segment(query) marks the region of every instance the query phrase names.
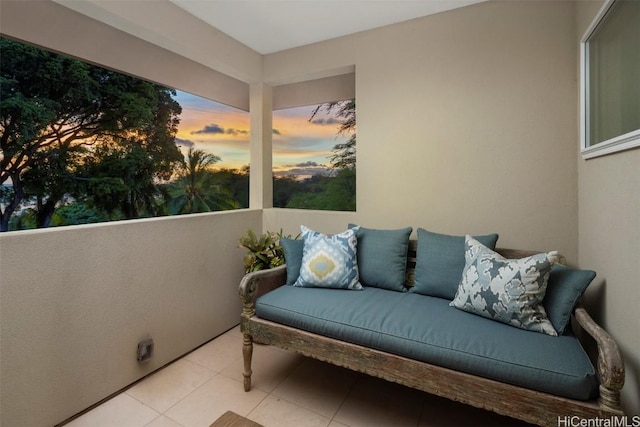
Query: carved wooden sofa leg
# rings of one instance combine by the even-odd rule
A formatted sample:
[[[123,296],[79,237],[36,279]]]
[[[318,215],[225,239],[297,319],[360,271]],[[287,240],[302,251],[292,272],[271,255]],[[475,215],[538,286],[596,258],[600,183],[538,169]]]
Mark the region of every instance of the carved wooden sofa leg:
[[[241,330],[243,334],[243,360],[244,364],[243,377],[244,389],[248,392],[251,388],[251,378],[252,372],[251,367],[253,350],[254,338],[250,333],[250,320],[255,314],[255,302],[258,297],[284,284],[286,280],[286,266],[282,265],[271,269],[253,272],[245,275],[240,282],[239,291],[240,298],[243,304],[243,308],[241,316]],[[260,334],[256,333],[259,336],[255,343],[260,343]],[[260,289],[257,288],[260,283]]]
[[[252,372],[251,368],[253,349],[253,340],[251,334],[243,333],[243,359],[244,363],[243,380],[245,393],[251,390],[251,378]]]

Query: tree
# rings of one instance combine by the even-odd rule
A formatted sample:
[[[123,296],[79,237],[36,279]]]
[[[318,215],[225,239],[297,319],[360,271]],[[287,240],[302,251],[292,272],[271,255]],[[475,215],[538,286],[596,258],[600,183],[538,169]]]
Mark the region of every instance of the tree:
[[[163,174],[159,173],[157,162],[149,152],[135,142],[116,146],[97,147],[85,160],[85,164],[80,168],[78,173],[80,182],[75,185],[82,189],[74,194],[77,199],[82,200],[86,199],[90,205],[104,212],[111,218],[127,219],[159,215],[159,209],[157,201],[161,194],[155,179]]]
[[[355,211],[356,206],[355,197],[355,170],[351,169],[341,169],[336,176],[313,176],[298,183],[298,190],[291,194],[286,204],[287,208],[309,209],[318,210],[351,211]]]
[[[69,201],[58,208],[53,215],[51,221],[50,227],[103,222],[111,220],[102,211],[83,202],[73,201]],[[32,229],[37,228],[36,210],[31,207],[13,215],[10,220],[9,231]]]
[[[304,192],[305,188],[304,184],[296,180],[294,176],[287,175],[280,177],[273,177],[273,206],[277,208],[287,208],[291,198],[296,194],[300,192]]]
[[[102,214],[99,210],[94,207],[90,207],[85,203],[75,202],[63,206],[56,210],[56,212],[52,221],[52,226],[73,225],[108,221],[108,218]]]
[[[249,208],[249,173],[245,166],[240,170],[225,168],[217,170],[213,173],[215,181],[221,186],[230,189],[234,198],[238,203],[239,208]]]
[[[181,214],[207,212],[221,210],[237,209],[239,205],[228,188],[216,182],[215,175],[209,168],[222,159],[218,156],[207,153],[202,150],[191,147],[181,168],[178,178],[174,183],[170,184],[167,192],[169,199],[167,203],[170,215]]]
[[[355,99],[321,104],[314,109],[308,121],[312,121],[319,112],[324,110],[328,114],[332,114],[336,117],[342,119],[338,128],[337,135],[351,134],[346,142],[337,144],[332,148],[332,153],[329,157],[332,168],[339,172],[333,177],[319,177],[317,184],[309,180],[303,181],[307,191],[293,194],[287,203],[287,207],[296,208],[333,210],[350,211],[355,211],[356,177],[356,108]]]
[[[347,211],[356,211],[356,173],[355,168],[342,168],[335,177],[331,177],[326,189],[326,196],[327,200],[326,209],[330,210]]]
[[[173,98],[174,90],[4,38],[0,38],[1,61],[0,66],[0,146],[2,153],[0,160],[0,184],[11,183],[13,191],[4,208],[0,207],[0,231],[6,231],[11,217],[24,199],[31,196],[36,199],[37,223],[39,227],[49,226],[55,207],[71,189],[77,192],[86,187],[71,185],[91,178],[78,175],[88,156],[94,156],[102,146],[127,152],[131,145],[136,145],[144,151],[150,161],[149,180],[170,176],[173,168],[182,157],[174,142],[181,108]],[[112,181],[123,179],[114,172],[109,177]],[[127,213],[135,216],[135,209]],[[135,191],[128,194],[135,197]]]
[[[338,101],[322,104],[315,108],[309,120],[312,121],[317,114],[323,110],[328,114],[335,112],[335,117],[343,119],[338,129],[337,135],[351,134],[348,140],[344,143],[337,144],[332,148],[333,153],[330,157],[330,161],[333,167],[339,169],[355,169],[356,163],[356,103],[354,98],[353,100]]]
[[[51,221],[58,202],[74,187],[76,183],[71,174],[65,173],[67,166],[73,164],[78,161],[77,157],[81,147],[70,147],[65,150],[54,148],[45,148],[33,154],[33,165],[22,173],[20,177],[25,197],[35,199],[35,208],[32,208],[36,227],[47,227],[51,225]]]

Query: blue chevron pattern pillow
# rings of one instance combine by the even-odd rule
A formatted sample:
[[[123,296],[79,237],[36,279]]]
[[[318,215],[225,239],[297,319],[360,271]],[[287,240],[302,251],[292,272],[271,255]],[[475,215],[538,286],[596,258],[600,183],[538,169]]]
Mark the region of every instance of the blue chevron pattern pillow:
[[[317,287],[362,290],[363,288],[359,281],[359,275],[357,261],[357,239],[356,234],[358,227],[350,229],[342,233],[329,236],[312,230],[302,224],[301,233],[303,244],[303,253],[300,274],[293,286],[300,287]]]

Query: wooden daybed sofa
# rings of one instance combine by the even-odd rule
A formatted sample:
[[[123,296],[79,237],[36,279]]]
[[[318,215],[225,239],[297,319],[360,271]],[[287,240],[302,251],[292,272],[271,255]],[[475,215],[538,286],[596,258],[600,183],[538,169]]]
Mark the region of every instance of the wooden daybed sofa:
[[[251,389],[251,366],[253,342],[281,347],[311,357],[456,401],[543,426],[558,426],[558,420],[576,416],[587,419],[621,416],[620,394],[624,381],[624,365],[617,345],[611,336],[595,323],[584,308],[578,302],[572,312],[574,333],[569,331],[561,337],[542,337],[540,333],[523,330],[464,312],[440,303],[440,298],[374,289],[377,293],[390,292],[382,297],[392,305],[395,298],[436,304],[428,308],[436,317],[443,314],[473,318],[473,322],[461,328],[476,334],[483,324],[500,329],[489,337],[526,334],[524,344],[534,340],[540,353],[548,352],[553,364],[562,364],[567,350],[541,347],[554,347],[560,338],[568,340],[578,337],[591,337],[597,345],[597,357],[591,378],[576,378],[588,391],[576,391],[576,396],[567,397],[577,386],[570,385],[560,386],[560,390],[544,390],[555,378],[533,378],[533,386],[518,385],[517,372],[501,378],[504,368],[485,366],[489,373],[478,374],[462,359],[461,368],[447,366],[451,353],[445,354],[444,362],[429,363],[396,351],[385,350],[384,335],[371,338],[376,345],[357,344],[360,337],[344,339],[341,330],[349,326],[339,325],[337,332],[325,323],[314,329],[294,320],[282,322],[268,311],[273,300],[264,296],[279,291],[294,291],[295,287],[287,285],[287,266],[280,267],[247,274],[241,281],[239,291],[243,306],[241,317],[241,329],[243,334],[244,378],[245,392]],[[302,292],[311,291],[316,293],[306,293],[302,298],[328,304],[333,317],[339,310],[354,306],[353,302],[331,303],[331,293],[339,294],[338,299],[363,297],[368,292],[298,288]],[[406,265],[406,285],[411,286],[414,281],[418,242],[412,239],[408,245],[408,261]],[[531,251],[496,249],[505,258],[514,259],[532,255]],[[256,315],[256,304],[260,313],[260,301],[265,301],[266,309],[262,309],[272,320]],[[464,343],[467,337],[458,330],[453,340]],[[427,323],[424,312],[420,309],[422,324]],[[407,312],[404,308],[394,312]]]

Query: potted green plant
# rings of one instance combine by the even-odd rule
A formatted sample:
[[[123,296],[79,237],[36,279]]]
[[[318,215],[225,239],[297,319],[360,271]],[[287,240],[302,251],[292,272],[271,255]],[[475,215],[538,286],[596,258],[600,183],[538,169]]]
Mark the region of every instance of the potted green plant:
[[[249,229],[246,235],[239,239],[240,247],[248,249],[243,261],[245,274],[255,271],[277,267],[285,263],[284,253],[280,241],[281,238],[292,238],[288,235],[284,236],[282,230],[278,233],[268,231],[258,236],[253,230]]]

